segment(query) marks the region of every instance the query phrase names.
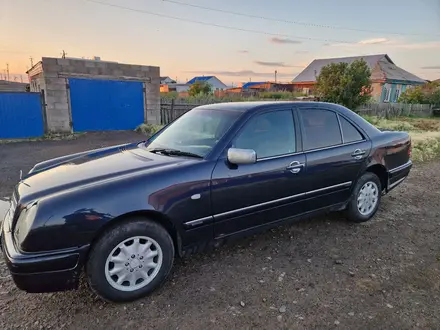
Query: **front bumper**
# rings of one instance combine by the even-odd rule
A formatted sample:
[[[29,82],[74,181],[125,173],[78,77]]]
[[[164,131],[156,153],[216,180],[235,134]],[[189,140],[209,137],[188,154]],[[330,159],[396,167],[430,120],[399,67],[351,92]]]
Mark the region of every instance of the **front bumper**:
[[[36,293],[62,291],[74,289],[78,288],[79,279],[89,246],[60,251],[49,251],[42,253],[24,253],[19,251],[15,244],[12,232],[10,230],[10,218],[6,217],[2,225],[1,238],[1,245],[7,266],[15,283],[19,289],[29,292]]]

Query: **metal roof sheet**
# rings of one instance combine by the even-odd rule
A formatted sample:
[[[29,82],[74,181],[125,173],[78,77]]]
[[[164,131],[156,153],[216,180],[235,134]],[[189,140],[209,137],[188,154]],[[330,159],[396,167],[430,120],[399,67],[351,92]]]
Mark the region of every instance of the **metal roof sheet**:
[[[262,84],[266,84],[266,82],[249,82],[245,84],[241,87],[245,89],[250,87],[253,86]]]
[[[197,81],[207,81],[215,76],[197,76],[193,78],[186,83],[188,84],[192,84],[196,82]]]
[[[382,58],[386,57],[391,63],[393,63],[391,60],[386,54],[379,54],[377,55],[373,55],[359,56],[338,58],[316,59],[309,64],[294,80],[293,78],[293,82],[315,82],[317,77],[324,66],[333,63],[341,63],[341,62],[350,64],[356,60],[364,59],[371,71],[374,67]]]

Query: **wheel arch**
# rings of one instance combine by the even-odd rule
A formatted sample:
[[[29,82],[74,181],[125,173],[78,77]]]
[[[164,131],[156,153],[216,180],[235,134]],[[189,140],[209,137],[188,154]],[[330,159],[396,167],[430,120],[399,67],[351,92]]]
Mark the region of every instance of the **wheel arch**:
[[[368,172],[376,174],[380,180],[381,184],[381,187],[382,191],[387,189],[388,183],[388,172],[383,164],[375,164],[368,167],[367,166],[366,172]]]
[[[182,255],[182,249],[181,238],[179,232],[174,224],[170,218],[164,214],[160,212],[153,210],[138,210],[126,213],[116,217],[109,221],[100,228],[96,233],[90,245],[93,246],[104,233],[109,229],[113,227],[121,224],[131,219],[140,217],[146,220],[154,221],[165,228],[171,237],[174,245],[175,253],[180,256]]]

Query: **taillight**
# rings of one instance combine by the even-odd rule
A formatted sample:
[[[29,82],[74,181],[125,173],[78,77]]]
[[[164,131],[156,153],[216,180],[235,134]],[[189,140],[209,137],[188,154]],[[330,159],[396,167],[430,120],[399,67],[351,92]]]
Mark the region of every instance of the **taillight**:
[[[408,156],[411,157],[412,147],[411,142],[408,149]]]

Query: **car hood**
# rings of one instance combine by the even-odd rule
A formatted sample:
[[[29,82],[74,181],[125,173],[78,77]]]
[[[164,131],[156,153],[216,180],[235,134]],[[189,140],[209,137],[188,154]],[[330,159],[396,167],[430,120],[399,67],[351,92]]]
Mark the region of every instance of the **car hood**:
[[[145,171],[151,172],[158,168],[162,168],[168,166],[175,166],[183,163],[199,161],[182,157],[170,157],[151,153],[147,151],[139,144],[135,143],[103,148],[81,153],[73,154],[50,160],[35,165],[27,175],[23,177],[17,186],[15,192],[17,198],[23,204],[50,194],[84,185]]]

